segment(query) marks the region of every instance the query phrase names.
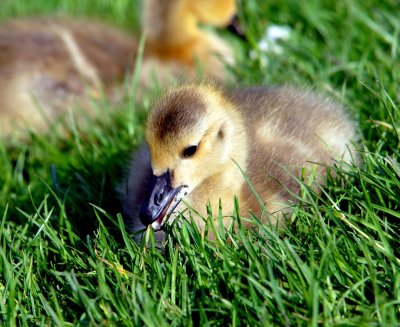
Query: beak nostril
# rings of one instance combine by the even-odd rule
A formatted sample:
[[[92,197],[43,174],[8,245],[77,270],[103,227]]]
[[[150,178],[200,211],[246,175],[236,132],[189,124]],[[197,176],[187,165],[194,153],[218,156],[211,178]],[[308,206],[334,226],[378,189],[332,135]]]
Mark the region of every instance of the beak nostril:
[[[164,193],[159,193],[161,194],[158,194],[156,199],[155,200],[157,201],[155,201],[157,205],[160,205],[164,197]]]
[[[171,189],[167,184],[161,191],[159,194],[155,195],[155,201],[156,205],[161,205],[164,200],[165,200],[166,194],[167,196]]]

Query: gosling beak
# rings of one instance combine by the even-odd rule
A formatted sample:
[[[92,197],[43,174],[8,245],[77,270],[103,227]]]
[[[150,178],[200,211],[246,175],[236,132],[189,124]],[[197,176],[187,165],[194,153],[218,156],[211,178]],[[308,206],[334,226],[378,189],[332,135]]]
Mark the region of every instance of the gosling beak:
[[[237,36],[243,40],[247,40],[246,35],[241,25],[240,24],[239,19],[237,15],[235,15],[227,27],[228,31],[229,31]]]
[[[150,191],[141,206],[139,214],[139,217],[142,223],[146,226],[151,224],[153,229],[157,231],[164,225],[164,218],[166,214],[172,213],[175,208],[179,203],[184,194],[181,193],[187,186],[181,186],[174,189],[171,185],[170,173],[167,172],[159,176],[152,175],[152,178]]]

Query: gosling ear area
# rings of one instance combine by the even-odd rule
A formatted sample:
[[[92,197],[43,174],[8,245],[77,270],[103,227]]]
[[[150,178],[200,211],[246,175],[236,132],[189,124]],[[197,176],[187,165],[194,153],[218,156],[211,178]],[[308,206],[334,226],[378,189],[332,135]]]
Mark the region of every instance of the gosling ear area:
[[[217,138],[222,141],[223,139],[224,141],[225,135],[225,124],[223,124],[220,128],[217,135]]]
[[[205,134],[206,137],[210,139],[214,139],[221,141],[225,139],[226,135],[226,122],[224,122],[218,126],[215,126],[215,125],[208,129],[208,130]]]
[[[234,132],[234,127],[230,121],[229,120],[225,120],[220,124],[216,138],[220,141],[224,141],[226,139],[230,139],[230,138]]]
[[[229,122],[225,121],[221,122],[218,124],[214,124],[213,126],[208,129],[203,138],[204,139],[206,143],[213,144],[219,144],[224,143],[225,139],[229,139],[229,137],[231,133],[229,126]]]

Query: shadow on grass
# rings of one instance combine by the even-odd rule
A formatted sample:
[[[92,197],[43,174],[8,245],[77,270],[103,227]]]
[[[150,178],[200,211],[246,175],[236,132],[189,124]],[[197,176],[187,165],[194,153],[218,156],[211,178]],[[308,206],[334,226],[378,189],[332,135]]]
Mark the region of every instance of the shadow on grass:
[[[81,239],[85,239],[87,234],[93,234],[98,226],[94,206],[102,208],[114,218],[121,210],[121,204],[118,196],[117,187],[122,181],[133,152],[142,138],[142,127],[145,115],[143,110],[136,118],[133,136],[126,131],[126,113],[119,112],[106,121],[102,121],[85,134],[71,130],[69,136],[55,134],[51,136],[51,132],[43,136],[39,135],[31,135],[30,140],[18,141],[5,145],[0,143],[0,216],[5,215],[7,220],[21,226],[29,225],[30,234],[34,235],[37,231],[37,226],[45,220],[44,207],[52,210],[48,219],[56,230],[65,229],[67,225]],[[117,223],[110,221],[102,221],[119,240],[120,232],[116,227]]]

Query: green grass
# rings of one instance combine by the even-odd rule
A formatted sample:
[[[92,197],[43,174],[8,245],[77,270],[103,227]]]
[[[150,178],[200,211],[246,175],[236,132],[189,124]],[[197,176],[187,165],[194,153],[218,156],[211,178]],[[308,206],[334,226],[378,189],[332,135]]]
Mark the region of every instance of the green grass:
[[[252,0],[240,2],[240,14],[249,42],[237,45],[238,58],[246,58],[269,23],[290,25],[293,30],[292,38],[285,46],[284,55],[270,56],[268,67],[261,67],[257,60],[242,59],[233,71],[242,84],[291,84],[314,88],[345,104],[360,123],[362,133],[360,150],[364,165],[336,168],[319,195],[303,184],[300,203],[293,211],[288,228],[279,235],[271,227],[259,225],[254,218],[255,229],[220,233],[215,242],[206,241],[191,222],[170,228],[164,253],[135,244],[124,229],[115,188],[123,176],[131,152],[141,141],[148,100],[134,105],[134,99],[128,98],[117,111],[102,102],[98,104],[103,113],[100,120],[79,130],[71,126],[70,137],[66,137],[54,130],[46,135],[32,134],[30,141],[4,140],[0,146],[0,323],[6,325],[105,325],[163,326],[168,325],[291,325],[395,326],[400,323],[400,199],[399,129],[400,63],[399,57],[400,8],[394,0],[376,1]],[[3,0],[0,5],[0,19],[43,13],[67,14],[95,17],[129,30],[137,28],[137,5],[128,0],[110,1],[17,1]],[[152,245],[152,236],[150,232],[147,238]]]

